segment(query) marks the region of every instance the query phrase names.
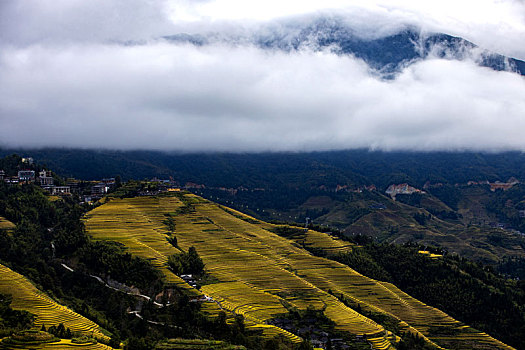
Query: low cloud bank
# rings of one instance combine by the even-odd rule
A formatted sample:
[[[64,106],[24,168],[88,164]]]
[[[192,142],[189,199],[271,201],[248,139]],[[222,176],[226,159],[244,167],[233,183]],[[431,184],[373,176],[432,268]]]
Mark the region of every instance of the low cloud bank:
[[[0,55],[0,145],[14,147],[64,147],[198,151],[301,151],[358,148],[399,150],[525,150],[525,117],[525,79],[519,75],[480,67],[470,60],[459,61],[431,58],[407,66],[395,79],[386,81],[375,76],[361,60],[328,52],[299,51],[290,53],[263,50],[249,46],[232,46],[221,44],[198,47],[187,44],[174,45],[160,40],[143,44],[130,46],[97,43],[14,46],[5,45]]]

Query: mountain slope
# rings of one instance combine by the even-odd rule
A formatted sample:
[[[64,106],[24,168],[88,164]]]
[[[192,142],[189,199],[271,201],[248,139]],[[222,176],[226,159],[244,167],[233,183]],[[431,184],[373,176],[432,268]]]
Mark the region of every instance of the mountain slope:
[[[307,48],[317,50],[330,50],[342,55],[349,55],[362,59],[373,69],[387,78],[391,78],[395,74],[416,61],[431,57],[460,60],[470,59],[482,66],[487,67],[500,71],[511,71],[525,76],[525,62],[486,50],[462,38],[456,37],[443,33],[437,33],[425,32],[413,26],[406,26],[396,31],[383,34],[365,33],[355,28],[350,22],[343,18],[335,16],[324,16],[305,21],[292,21],[268,25],[250,35],[238,34],[233,35],[217,33],[195,34],[181,33],[163,37],[168,41],[189,43],[193,45],[202,46],[218,43],[224,43],[238,45],[254,45],[260,48],[293,51]]]
[[[520,180],[525,178],[525,155],[520,152],[507,152],[494,154],[475,152],[386,152],[362,150],[298,153],[261,153],[255,154],[237,153],[216,153],[212,154],[198,153],[174,153],[150,151],[127,151],[60,149],[0,149],[1,156],[17,153],[28,156],[64,175],[86,180],[92,180],[119,175],[125,180],[156,177],[165,178],[172,176],[183,185],[188,182],[209,186],[237,187],[244,186],[249,188],[261,187],[270,189],[285,186],[304,189],[322,185],[335,188],[337,184],[358,186],[373,184],[384,191],[390,184],[406,182],[420,188],[428,181],[433,183],[440,182],[450,184],[487,180],[492,182],[498,180],[504,181],[513,176]]]
[[[505,192],[491,192],[488,186],[468,186],[468,181],[505,181],[511,177],[525,181],[525,155],[517,152],[495,154],[475,153],[445,153],[371,152],[363,150],[307,153],[227,154],[181,154],[140,151],[132,152],[44,149],[23,152],[65,174],[84,179],[96,179],[121,175],[124,179],[153,177],[166,178],[172,177],[176,183],[206,197],[267,220],[302,221],[308,217],[317,223],[332,226],[350,233],[362,233],[388,241],[405,242],[411,240],[436,246],[471,257],[494,262],[506,255],[523,255],[522,237],[496,228],[478,226],[480,221],[512,224],[512,228],[523,231],[525,218],[519,218],[519,211],[525,208],[522,203],[523,185],[517,185]],[[390,184],[406,183],[422,190],[427,182],[434,186],[425,191],[428,195],[399,196],[396,203],[383,193]],[[413,216],[422,214],[433,217],[420,225]],[[374,184],[377,190],[359,192]],[[477,195],[476,191],[483,191],[482,196]]]
[[[103,331],[101,327],[84,317],[76,313],[68,308],[57,303],[40,291],[24,277],[5,266],[0,264],[0,294],[12,294],[12,307],[15,309],[28,311],[36,316],[34,323],[34,328],[39,329],[43,324],[47,328],[54,326],[58,326],[61,322],[66,328],[70,328],[72,332],[77,332],[103,340],[108,342],[109,338]]]
[[[169,215],[175,223],[174,235],[181,250],[188,250],[192,245],[196,248],[205,263],[208,273],[218,281],[204,286],[202,290],[220,302],[223,308],[243,315],[255,326],[264,322],[269,322],[287,310],[305,310],[309,307],[318,310],[335,323],[335,329],[351,335],[365,335],[375,348],[382,349],[396,343],[396,337],[381,326],[353,309],[358,304],[360,309],[381,314],[393,320],[399,332],[409,332],[426,337],[428,345],[465,349],[510,348],[498,341],[455,320],[449,316],[410,297],[392,285],[370,279],[339,263],[311,255],[297,244],[268,231],[276,227],[250,218],[190,194],[176,194],[168,196],[113,199],[90,212],[86,221],[87,232],[97,239],[110,239],[129,244],[129,238],[136,235],[137,219],[161,228],[163,215]],[[337,242],[327,243],[332,239],[320,233],[314,233],[318,238],[311,238],[309,242],[344,248]],[[169,238],[168,231],[163,235],[151,229],[143,233],[152,240]],[[147,249],[150,245],[145,239],[142,243]],[[184,212],[179,211],[182,206],[187,207]],[[137,251],[133,246],[128,246],[133,251]]]

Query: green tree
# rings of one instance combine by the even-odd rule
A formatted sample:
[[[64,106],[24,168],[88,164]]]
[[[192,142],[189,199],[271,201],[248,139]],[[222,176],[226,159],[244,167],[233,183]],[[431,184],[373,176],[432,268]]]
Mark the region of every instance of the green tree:
[[[204,264],[202,260],[198,254],[195,248],[193,246],[189,248],[188,253],[188,272],[194,274],[200,274],[202,273],[204,268]]]

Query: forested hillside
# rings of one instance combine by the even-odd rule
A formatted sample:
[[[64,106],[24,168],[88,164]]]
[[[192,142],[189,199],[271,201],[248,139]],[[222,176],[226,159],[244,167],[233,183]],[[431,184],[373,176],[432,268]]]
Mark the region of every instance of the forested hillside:
[[[81,217],[92,208],[90,204],[79,204],[76,196],[70,194],[56,199],[34,183],[11,184],[1,181],[0,186],[0,214],[3,224],[0,230],[0,261],[2,272],[0,280],[0,330],[1,346],[40,349],[60,349],[73,345],[79,349],[108,349],[105,343],[114,348],[123,346],[127,349],[169,349],[202,347],[207,341],[183,341],[178,338],[215,339],[209,345],[219,349],[241,349],[243,345],[256,349],[264,349],[275,344],[294,348],[293,343],[270,337],[262,339],[259,332],[244,331],[241,318],[238,324],[232,324],[233,315],[223,313],[216,304],[202,305],[191,301],[203,295],[173,274],[178,283],[174,285],[148,260],[131,254],[124,246],[115,242],[94,241],[87,235]],[[39,166],[23,163],[19,157],[11,157],[2,161],[15,164],[11,169],[1,162],[9,176],[11,171],[30,168],[38,170]],[[171,302],[162,304],[152,301],[158,296],[160,302],[165,292]],[[152,321],[150,315],[160,318],[159,322]],[[239,347],[230,346],[230,342],[237,343]]]
[[[41,164],[45,164],[64,176],[71,176],[81,179],[91,180],[120,174],[124,180],[172,176],[182,184],[189,182],[210,186],[278,188],[281,186],[306,188],[324,185],[328,187],[347,184],[357,186],[374,184],[383,190],[391,184],[407,182],[417,187],[421,187],[427,182],[452,184],[473,181],[505,181],[509,178],[525,179],[525,155],[519,152],[492,153],[458,152],[387,152],[363,150],[297,153],[183,153],[144,151],[119,151],[64,149],[35,149],[27,150],[1,149],[0,155],[5,156],[15,153],[32,157]]]
[[[490,267],[469,260],[438,247],[382,243],[363,234],[356,235],[323,226],[310,222],[307,228],[266,222],[162,182],[129,181],[118,185],[98,202],[84,202],[79,194],[51,195],[35,183],[28,181],[18,183],[4,182],[0,183],[0,262],[4,279],[0,283],[2,344],[30,344],[38,349],[59,348],[77,342],[79,348],[172,349],[208,346],[219,349],[308,349],[313,347],[363,349],[495,349],[524,348],[525,285],[509,277],[520,271],[520,258],[503,260]],[[436,208],[458,212],[435,197],[410,197],[393,201],[374,190],[359,193],[342,193],[350,205],[368,200],[378,205],[373,210],[415,223],[431,233],[462,224],[463,217],[439,217]],[[10,177],[19,169],[41,170],[43,166],[25,162],[14,155],[0,162]],[[357,210],[356,222],[370,214]],[[484,247],[497,257],[498,250]],[[515,249],[501,246],[502,252]]]

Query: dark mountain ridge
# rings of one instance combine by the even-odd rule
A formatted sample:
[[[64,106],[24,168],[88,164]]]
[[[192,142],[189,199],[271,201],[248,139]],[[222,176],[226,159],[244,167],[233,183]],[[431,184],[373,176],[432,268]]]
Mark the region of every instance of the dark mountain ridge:
[[[347,234],[364,234],[383,241],[401,243],[412,241],[438,246],[463,255],[494,262],[506,254],[521,255],[524,248],[525,217],[521,213],[524,209],[525,153],[509,152],[496,154],[467,152],[460,153],[382,152],[362,150],[303,153],[223,154],[182,154],[145,151],[109,151],[45,149],[41,150],[1,150],[0,155],[18,153],[48,167],[65,176],[86,180],[95,180],[120,175],[123,180],[160,178],[171,179],[180,186],[205,197],[264,219],[303,222],[307,216],[319,224],[337,228]],[[388,186],[406,184],[425,193],[399,194],[394,200],[386,192]],[[519,181],[508,190],[493,191],[487,182],[496,185],[498,181],[504,185],[511,177]]]
[[[89,180],[113,176],[120,174],[123,179],[139,179],[155,177],[164,178],[171,176],[181,183],[190,182],[214,186],[236,187],[240,186],[270,188],[284,186],[295,188],[308,188],[321,186],[352,185],[374,185],[384,190],[391,184],[406,182],[413,186],[421,187],[427,182],[453,184],[474,181],[505,181],[511,177],[525,181],[525,154],[518,152],[490,153],[472,152],[391,152],[356,150],[301,153],[172,153],[156,151],[121,151],[99,150],[59,149],[0,149],[0,157],[14,153],[33,158],[41,164],[46,164],[64,175]]]
[[[398,72],[413,63],[429,57],[458,60],[471,59],[481,66],[488,67],[498,71],[511,71],[525,76],[525,62],[483,49],[468,40],[443,33],[426,32],[414,26],[406,26],[393,33],[364,37],[341,18],[327,17],[321,17],[309,22],[303,23],[286,23],[279,26],[266,28],[251,35],[222,35],[217,33],[199,34],[180,33],[164,37],[167,41],[176,42],[184,42],[200,46],[221,42],[237,44],[249,44],[266,49],[274,49],[286,51],[296,51],[305,48],[316,50],[328,50],[343,55],[351,55],[363,60],[374,70],[386,78],[391,78]]]

